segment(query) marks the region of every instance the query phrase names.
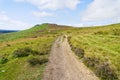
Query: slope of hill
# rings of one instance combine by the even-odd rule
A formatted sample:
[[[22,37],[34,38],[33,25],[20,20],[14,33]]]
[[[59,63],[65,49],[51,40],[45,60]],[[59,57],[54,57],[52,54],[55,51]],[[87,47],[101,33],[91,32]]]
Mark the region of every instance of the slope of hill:
[[[60,28],[55,31],[51,31],[55,28],[52,29],[51,26],[49,29],[49,25],[51,24],[43,24],[41,25],[37,25],[30,29],[18,32],[3,34],[0,35],[0,80],[41,80],[42,74],[44,70],[46,63],[47,61],[48,63],[48,58],[49,52],[51,48],[52,44],[56,38],[56,37],[60,35],[61,31],[60,32]]]
[[[37,25],[30,29],[22,31],[12,33],[2,34],[0,36],[0,80],[41,80],[45,69],[46,64],[48,61],[49,53],[51,49],[51,47],[53,43],[58,36],[66,34],[66,35],[70,36],[68,39],[70,45],[72,49],[80,59],[80,61],[82,61],[99,77],[103,80],[119,80],[120,78],[120,64],[119,66],[120,58],[119,60],[120,54],[120,28],[120,24],[116,24],[105,26],[94,27],[82,28],[74,28],[67,26],[62,26],[54,24],[50,24],[46,23],[47,24]]]
[[[85,28],[77,30],[76,30],[71,34],[71,38],[69,40],[70,45],[71,45],[73,51],[75,51],[76,55],[78,55],[88,67],[92,69],[98,77],[99,77],[103,80],[120,80],[120,65],[119,65],[120,60],[119,56],[120,58],[120,24],[112,24],[114,25],[110,25],[101,27]]]
[[[37,34],[37,30],[44,30],[45,28],[46,26],[47,28],[47,24],[43,24],[43,25],[36,26],[30,29],[22,31],[11,33],[0,35],[0,42],[5,41],[13,40],[16,39],[28,37],[33,36]],[[35,34],[35,32],[36,32],[36,33]]]
[[[55,25],[54,24],[50,24],[46,23],[44,24],[38,25],[40,24],[33,26],[35,27],[33,27],[29,29],[17,32],[5,34],[0,35],[0,42],[6,41],[13,40],[21,38],[32,37],[43,36],[44,35],[55,34],[59,33],[63,30],[71,29],[71,27],[66,26],[62,26],[62,27],[58,25],[53,26]]]
[[[41,79],[43,70],[44,70],[45,65],[48,60],[48,57],[49,51],[53,42],[55,38],[56,37],[52,37],[52,35],[48,37],[47,36],[39,37],[29,37],[31,36],[35,36],[34,32],[36,31],[43,30],[45,26],[46,28],[46,24],[45,24],[41,26],[43,27],[34,27],[31,29],[19,32],[11,33],[7,34],[3,34],[0,39],[2,39],[2,42],[0,44],[0,80],[28,80]]]

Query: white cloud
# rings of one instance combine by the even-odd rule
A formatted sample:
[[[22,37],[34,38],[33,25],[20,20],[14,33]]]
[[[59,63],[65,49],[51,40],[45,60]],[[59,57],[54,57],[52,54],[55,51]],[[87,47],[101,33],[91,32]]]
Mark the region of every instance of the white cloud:
[[[0,21],[3,20],[1,21],[5,21],[9,19],[3,12],[0,12]]]
[[[33,12],[32,14],[36,17],[43,18],[44,17],[53,16],[53,14],[52,13],[48,13],[44,11],[42,12]]]
[[[1,12],[0,13],[0,29],[5,29],[16,30],[20,30],[25,29],[29,27],[30,27],[30,25],[26,23],[16,20],[13,19],[7,16],[5,13]]]
[[[89,4],[87,9],[83,14],[82,20],[85,21],[97,21],[111,19],[118,21],[116,20],[120,21],[120,0],[95,0],[90,4]]]
[[[71,9],[75,9],[80,2],[80,0],[16,0],[14,1],[21,2],[27,2],[32,4],[36,6],[41,10],[49,9],[50,10],[54,10],[67,8]]]
[[[78,23],[80,24],[67,24],[65,25],[76,27],[84,27],[84,24],[82,23]]]

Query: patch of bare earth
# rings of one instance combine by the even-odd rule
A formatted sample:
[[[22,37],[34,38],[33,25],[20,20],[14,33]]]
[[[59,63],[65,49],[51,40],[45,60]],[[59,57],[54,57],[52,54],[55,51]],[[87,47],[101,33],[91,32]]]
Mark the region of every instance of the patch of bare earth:
[[[47,65],[46,69],[44,73],[43,79],[41,80],[100,80],[94,75],[95,74],[91,71],[79,60],[77,58],[73,52],[72,52],[67,40],[67,38],[65,38],[61,36],[61,37],[58,38],[55,42],[52,47],[51,53],[49,59],[49,61]]]

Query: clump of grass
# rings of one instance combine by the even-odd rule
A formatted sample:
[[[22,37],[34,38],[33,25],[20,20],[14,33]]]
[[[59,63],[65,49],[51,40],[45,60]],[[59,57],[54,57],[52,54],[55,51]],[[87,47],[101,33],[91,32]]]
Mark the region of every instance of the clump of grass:
[[[73,46],[70,40],[71,40],[71,36],[69,36],[67,37],[68,41],[68,42],[71,48],[73,48]]]
[[[108,34],[108,32],[106,31],[97,31],[99,32],[95,32],[94,34],[99,34],[97,35],[104,34]]]
[[[41,52],[30,49],[32,48],[26,47],[24,48],[20,48],[14,51],[13,53],[13,57],[25,57],[31,54],[32,55],[45,55],[49,53],[45,52]]]
[[[12,46],[10,44],[6,44],[7,48],[8,47]]]
[[[35,51],[31,54],[36,55],[47,55],[49,53],[47,52],[41,52]]]
[[[66,38],[66,35],[64,35],[63,38]]]
[[[119,37],[120,33],[120,29],[113,29],[113,33],[114,35],[118,35]]]
[[[25,42],[25,45],[29,45],[29,43]]]
[[[72,49],[79,58],[83,58],[84,56],[84,50],[76,47],[72,47]]]
[[[88,67],[96,67],[94,66],[99,65],[100,61],[100,59],[99,58],[95,58],[94,56],[94,58],[90,57],[85,57],[84,56],[83,61]]]
[[[31,36],[31,38],[37,38],[39,36]]]
[[[39,55],[40,53],[41,52],[34,50],[32,50],[28,53],[34,55]]]
[[[117,74],[115,73],[115,69],[112,67],[106,62],[103,63],[98,65],[98,67],[96,67],[96,75],[97,75],[103,79],[104,80],[118,80]]]
[[[39,59],[37,58],[32,58],[28,60],[29,64],[33,66],[34,65],[38,64],[39,63]]]
[[[67,37],[68,41],[69,42],[70,42],[71,36],[69,36]]]
[[[114,72],[116,72],[114,68],[112,67],[108,61],[104,62],[106,61],[102,62],[101,62],[99,58],[93,57],[94,58],[90,57],[85,57],[84,56],[83,61],[85,64],[87,66],[92,69],[93,69],[93,70],[97,76],[101,78],[103,80],[118,80],[117,74]]]
[[[33,52],[30,48],[26,47],[27,48],[22,48],[18,49],[13,52],[13,57],[23,57],[27,56],[32,52]]]
[[[73,33],[71,31],[67,31],[68,34]]]
[[[33,66],[37,65],[38,64],[42,65],[43,64],[47,62],[48,62],[48,58],[46,57],[39,57],[37,58],[30,58],[28,61],[29,64]]]
[[[71,37],[69,36],[68,38],[68,42],[71,48],[79,58],[83,58],[85,53],[84,54],[84,50],[80,48],[74,47],[73,46],[71,42],[70,41]]]
[[[3,56],[4,57],[0,57],[0,64],[3,64],[8,62],[8,59],[7,58]]]

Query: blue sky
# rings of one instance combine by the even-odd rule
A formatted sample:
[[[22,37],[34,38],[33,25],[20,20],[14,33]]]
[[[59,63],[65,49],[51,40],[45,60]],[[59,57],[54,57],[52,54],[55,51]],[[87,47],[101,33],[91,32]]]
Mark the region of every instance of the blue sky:
[[[5,29],[18,30],[22,30],[27,29],[37,24],[48,23],[53,23],[65,25],[69,25],[81,27],[99,25],[103,25],[115,23],[119,23],[120,21],[120,8],[119,3],[120,5],[120,0],[82,0],[0,0],[0,29]]]

